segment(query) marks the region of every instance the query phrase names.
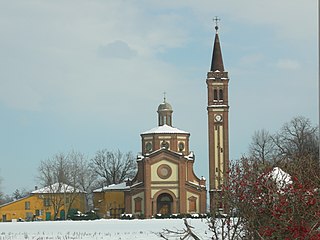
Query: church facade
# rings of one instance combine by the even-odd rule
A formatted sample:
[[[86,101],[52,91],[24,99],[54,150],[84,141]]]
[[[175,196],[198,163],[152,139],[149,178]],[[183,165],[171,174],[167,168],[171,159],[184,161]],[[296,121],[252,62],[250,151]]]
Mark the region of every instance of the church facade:
[[[206,213],[206,182],[204,178],[200,178],[195,175],[193,168],[195,160],[194,154],[190,151],[189,144],[190,133],[179,129],[172,126],[172,115],[173,111],[171,105],[165,100],[158,106],[158,126],[141,134],[142,154],[138,158],[138,171],[136,176],[130,183],[130,190],[125,195],[125,208],[127,213],[137,214],[141,214],[147,217],[150,217],[156,214],[161,214],[168,215],[178,213],[182,214],[201,213]]]
[[[206,181],[204,177],[199,178],[195,174],[193,168],[195,161],[195,155],[190,150],[189,143],[190,133],[179,129],[172,126],[172,115],[173,111],[172,107],[165,99],[159,106],[157,111],[158,115],[158,126],[145,132],[141,133],[141,153],[137,158],[138,171],[135,177],[123,183],[108,186],[94,191],[94,201],[95,209],[100,217],[111,217],[115,218],[120,217],[121,213],[131,214],[138,217],[141,216],[149,218],[158,214],[166,216],[174,214],[203,214],[207,212]]]

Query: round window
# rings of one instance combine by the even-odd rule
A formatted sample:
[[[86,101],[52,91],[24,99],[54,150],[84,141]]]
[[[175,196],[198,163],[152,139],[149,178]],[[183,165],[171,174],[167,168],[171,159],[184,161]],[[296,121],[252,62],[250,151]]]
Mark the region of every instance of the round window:
[[[157,170],[157,173],[160,178],[165,179],[169,178],[170,177],[172,173],[172,169],[167,164],[163,164],[159,166]]]

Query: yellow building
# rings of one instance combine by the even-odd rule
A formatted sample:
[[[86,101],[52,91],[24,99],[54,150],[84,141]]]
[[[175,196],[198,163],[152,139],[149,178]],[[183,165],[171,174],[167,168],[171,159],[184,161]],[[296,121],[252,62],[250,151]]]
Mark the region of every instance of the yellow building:
[[[101,188],[97,189],[93,191],[93,197],[94,209],[99,217],[104,218],[119,218],[121,215],[125,210],[125,191],[129,189],[129,185],[128,187],[126,183],[122,183],[118,184],[114,184]]]
[[[45,220],[66,219],[66,213],[72,209],[76,209],[84,213],[86,204],[85,195],[86,193],[78,189],[76,189],[68,185],[59,183],[54,184],[31,192],[29,196],[20,199],[15,201],[4,204],[0,206],[0,216],[2,222],[20,220],[20,219],[28,221],[37,220]]]

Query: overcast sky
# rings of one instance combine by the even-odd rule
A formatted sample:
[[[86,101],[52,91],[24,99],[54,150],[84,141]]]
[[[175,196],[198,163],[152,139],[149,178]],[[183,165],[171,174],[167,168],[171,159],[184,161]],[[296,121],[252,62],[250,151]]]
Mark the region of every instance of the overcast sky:
[[[206,74],[210,67],[214,32],[213,16],[221,17],[219,33],[225,68],[229,73],[230,133],[230,159],[237,159],[247,152],[251,137],[255,130],[266,128],[272,133],[295,116],[301,115],[310,119],[315,126],[318,122],[318,78],[317,1],[285,0],[258,1],[254,0],[230,0],[226,1],[210,0],[120,0],[114,1],[92,0],[28,0],[0,1],[0,149],[2,188],[4,192],[10,194],[17,188],[33,189],[38,184],[36,179],[39,163],[57,153],[75,150],[92,157],[96,151],[105,148],[112,150],[131,151],[135,154],[141,151],[140,133],[157,126],[157,108],[163,99],[163,91],[167,92],[167,99],[173,107],[173,125],[191,133],[190,147],[196,154],[195,171],[198,176],[208,176],[207,123],[206,100]]]

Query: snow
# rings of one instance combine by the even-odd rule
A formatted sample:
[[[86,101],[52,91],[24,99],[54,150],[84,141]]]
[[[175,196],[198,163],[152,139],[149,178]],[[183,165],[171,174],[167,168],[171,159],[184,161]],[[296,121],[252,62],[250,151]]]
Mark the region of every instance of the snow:
[[[162,125],[164,126],[159,126],[151,129],[147,131],[142,133],[142,134],[146,134],[161,133],[176,133],[189,134],[188,132],[181,130],[177,128],[172,127],[167,125]]]
[[[124,183],[114,184],[112,184],[108,186],[105,186],[105,187],[94,190],[93,192],[101,192],[109,190],[123,190],[128,189],[131,187],[127,186],[126,182],[122,182]]]
[[[218,104],[214,105],[209,105],[209,107],[217,108],[224,107],[228,107],[228,105],[221,104]]]
[[[193,152],[191,151],[188,156],[184,157],[189,160],[194,160],[195,157]]]
[[[142,240],[146,239],[151,240],[161,239],[158,234],[164,230],[162,229],[179,230],[185,229],[183,219],[171,219],[125,220],[112,219],[108,220],[104,219],[105,220],[85,221],[71,221],[27,222],[12,222],[0,223],[0,240],[8,239],[12,240],[51,239],[49,240],[64,239],[100,240],[107,239],[111,239],[124,240],[126,239],[135,240],[133,239]],[[194,232],[198,234],[201,239],[210,239],[212,233],[208,230],[207,221],[206,219],[188,219],[189,224],[194,227]]]
[[[140,161],[144,159],[144,156],[140,154],[138,154],[137,157],[137,161]]]
[[[39,193],[69,193],[80,192],[85,193],[84,191],[77,189],[71,186],[66,184],[56,183],[49,186],[36,190],[31,192],[32,194]]]
[[[274,167],[272,171],[270,172],[269,176],[270,176],[272,180],[276,182],[277,186],[279,189],[285,187],[286,187],[291,184],[292,184],[291,176],[287,173],[282,170],[282,169],[278,167]]]

